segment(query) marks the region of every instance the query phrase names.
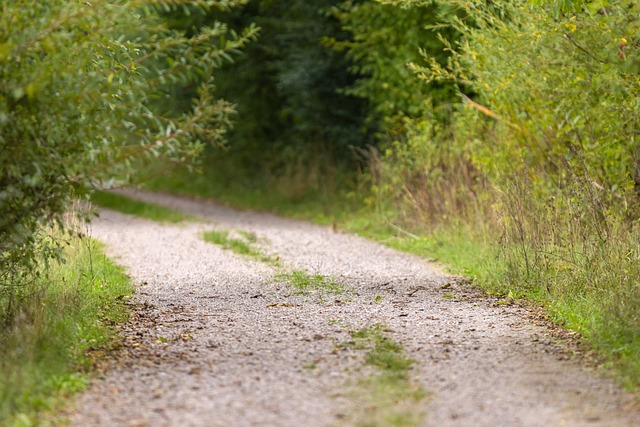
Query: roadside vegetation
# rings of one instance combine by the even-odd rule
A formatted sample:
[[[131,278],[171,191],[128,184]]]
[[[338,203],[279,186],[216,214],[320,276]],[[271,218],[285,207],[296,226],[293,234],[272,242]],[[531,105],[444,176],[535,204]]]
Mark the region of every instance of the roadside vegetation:
[[[183,213],[179,211],[167,208],[162,206],[133,199],[130,197],[116,193],[104,191],[96,191],[91,196],[91,202],[96,205],[118,211],[127,214],[155,221],[173,223],[177,223],[185,221],[198,221],[198,218]]]
[[[13,301],[13,318],[6,320],[0,333],[0,421],[3,426],[29,426],[46,424],[45,420],[55,416],[54,412],[62,409],[70,396],[81,390],[88,384],[93,366],[105,352],[117,345],[117,324],[127,320],[129,310],[125,303],[133,291],[133,287],[125,273],[103,254],[99,243],[90,238],[67,237],[70,243],[64,250],[65,263],[52,261],[48,267],[40,264],[41,274],[31,283],[23,284],[22,297]]]
[[[192,165],[205,145],[222,145],[234,110],[230,103],[213,96],[213,74],[224,62],[230,62],[258,33],[254,25],[235,31],[216,21],[200,28],[197,35],[171,27],[165,16],[178,11],[204,13],[212,9],[225,10],[242,2],[207,0],[147,0],[136,2],[125,0],[94,0],[90,1],[44,0],[36,2],[2,1],[0,19],[0,425],[35,425],[41,421],[36,414],[57,405],[67,394],[84,386],[92,354],[113,344],[112,324],[127,317],[122,302],[131,290],[124,275],[100,254],[94,243],[69,237],[76,223],[65,217],[73,211],[77,199],[88,199],[93,191],[115,182],[133,182],[141,176],[143,166],[160,158],[169,164]],[[165,211],[149,211],[147,206],[101,193],[94,198],[105,204],[134,208],[135,213],[172,221],[183,219]],[[189,92],[185,98],[175,96]]]

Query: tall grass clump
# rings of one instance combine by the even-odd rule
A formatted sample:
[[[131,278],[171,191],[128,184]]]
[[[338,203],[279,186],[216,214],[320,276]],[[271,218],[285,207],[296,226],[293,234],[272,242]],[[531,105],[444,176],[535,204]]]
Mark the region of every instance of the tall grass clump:
[[[6,312],[0,330],[0,424],[10,426],[39,425],[52,416],[52,412],[61,407],[69,396],[85,387],[88,380],[89,369],[100,354],[114,345],[116,333],[114,325],[127,319],[128,311],[124,303],[133,290],[127,275],[101,252],[101,245],[92,239],[56,235],[57,240],[67,239],[69,244],[63,251],[64,262],[49,261],[49,266],[41,264],[37,267],[43,270],[34,281],[21,284],[20,297],[14,299],[10,313]],[[0,303],[6,307],[8,295],[4,292],[0,297]]]
[[[403,223],[422,227],[426,225],[432,228],[454,221],[481,222],[491,216],[491,201],[488,195],[488,182],[473,161],[473,145],[468,142],[469,134],[461,123],[459,129],[432,120],[414,121],[407,125],[408,131],[388,144],[381,157],[374,151],[370,157],[370,169],[373,179],[373,191],[379,196],[378,200],[387,203]],[[473,121],[477,118],[467,117]]]
[[[610,361],[620,368],[628,385],[637,386],[640,375],[638,360],[640,345],[640,239],[637,221],[619,217],[613,207],[604,202],[606,190],[573,176],[573,182],[563,190],[563,194],[545,204],[536,199],[531,188],[514,181],[504,195],[504,244],[503,259],[507,266],[508,281],[512,287],[546,303],[553,319],[581,333],[595,348],[610,356]]]

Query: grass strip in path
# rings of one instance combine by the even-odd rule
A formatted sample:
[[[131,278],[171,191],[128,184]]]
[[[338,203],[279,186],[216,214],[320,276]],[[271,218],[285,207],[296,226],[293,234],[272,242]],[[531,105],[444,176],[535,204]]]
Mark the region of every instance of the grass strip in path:
[[[276,281],[283,282],[296,289],[296,293],[300,295],[308,295],[315,291],[336,295],[344,294],[347,290],[343,285],[336,282],[330,278],[317,274],[313,275],[303,270],[295,270],[290,273],[283,273],[275,276]]]
[[[101,191],[97,191],[92,195],[91,200],[96,205],[123,213],[159,222],[177,223],[185,221],[199,221],[198,218],[182,213],[182,212],[154,204],[133,199],[123,195],[111,192]]]
[[[91,369],[97,357],[114,345],[116,334],[114,325],[127,320],[129,311],[124,302],[133,293],[133,287],[123,270],[102,254],[100,244],[90,239],[76,240],[67,251],[65,264],[52,264],[47,275],[43,276],[37,283],[28,284],[11,324],[0,329],[0,425],[9,427],[43,425],[53,411],[61,409],[71,395],[83,389],[87,384]]]
[[[374,427],[411,427],[420,425],[425,414],[420,410],[420,402],[428,395],[421,387],[410,380],[410,373],[413,361],[407,357],[401,345],[392,340],[381,325],[376,325],[350,332],[351,340],[343,344],[342,347],[366,351],[365,366],[367,373],[354,384],[348,395],[351,399],[351,404],[345,421],[347,425]]]
[[[238,232],[238,237],[231,237],[229,230],[211,230],[203,233],[203,239],[207,242],[221,246],[224,249],[229,250],[240,255],[248,257],[257,261],[265,263],[274,267],[280,267],[280,260],[276,257],[265,254],[258,248],[256,248],[257,236],[253,233],[242,231]]]

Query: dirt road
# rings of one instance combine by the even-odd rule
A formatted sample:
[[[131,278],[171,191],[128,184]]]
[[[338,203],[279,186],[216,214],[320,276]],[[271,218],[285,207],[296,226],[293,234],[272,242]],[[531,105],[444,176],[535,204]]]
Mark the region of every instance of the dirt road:
[[[425,397],[406,409],[419,416],[417,426],[638,426],[640,417],[631,407],[632,401],[611,382],[566,356],[568,351],[556,343],[546,326],[537,324],[522,308],[505,306],[473,294],[454,277],[447,276],[417,257],[394,251],[375,243],[311,224],[279,218],[266,214],[236,211],[215,204],[147,193],[135,193],[135,197],[197,215],[208,222],[164,225],[105,210],[92,226],[92,236],[107,244],[109,254],[126,268],[138,287],[133,320],[125,329],[125,346],[99,380],[78,399],[70,418],[74,426],[281,426],[396,425],[374,417],[382,402],[367,402],[366,389],[353,387],[365,373],[362,351],[346,345],[355,330],[379,324],[413,361],[410,380],[425,391]],[[280,259],[281,268],[243,257],[202,240],[203,231],[214,229],[230,230],[257,237],[257,244],[264,252]],[[342,294],[317,292],[300,294],[274,276],[280,272],[302,270],[332,278],[347,290]]]

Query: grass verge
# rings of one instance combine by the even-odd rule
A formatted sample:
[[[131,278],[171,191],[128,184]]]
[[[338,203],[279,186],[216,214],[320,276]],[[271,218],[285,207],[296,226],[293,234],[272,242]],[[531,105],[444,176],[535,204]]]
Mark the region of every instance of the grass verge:
[[[124,271],[103,255],[97,242],[89,239],[81,239],[67,249],[67,262],[63,264],[52,264],[46,276],[37,283],[29,285],[33,288],[22,300],[11,325],[0,331],[0,419],[3,426],[23,426],[46,425],[51,412],[61,408],[72,394],[83,389],[87,383],[91,368],[97,355],[114,346],[116,334],[114,325],[128,319],[128,310],[124,303],[134,290]]]
[[[102,191],[97,191],[91,196],[91,201],[97,205],[106,208],[114,210],[127,214],[155,221],[161,222],[176,223],[184,221],[198,221],[197,218],[172,209],[134,199],[117,193]]]
[[[225,249],[230,250],[233,252],[270,265],[274,267],[280,267],[280,262],[278,258],[265,254],[254,245],[257,243],[257,236],[252,233],[244,231],[239,232],[237,237],[231,237],[229,230],[211,230],[203,233],[203,239],[210,243],[218,245]]]
[[[303,192],[299,194],[291,194],[291,188],[293,184],[290,180],[279,180],[274,177],[263,177],[259,179],[243,179],[237,171],[229,176],[223,176],[213,168],[207,168],[202,174],[191,173],[185,170],[178,170],[174,175],[162,175],[146,183],[146,188],[152,191],[157,190],[183,195],[209,198],[228,205],[240,208],[261,211],[267,211],[291,217],[311,220],[318,223],[329,224],[337,217],[356,209],[360,201],[355,192],[346,196],[337,192],[316,189]],[[344,187],[353,185],[348,182]]]
[[[401,346],[390,338],[385,332],[383,326],[376,325],[351,332],[351,340],[343,344],[343,347],[366,351],[365,363],[368,373],[354,384],[350,394],[352,401],[350,413],[345,421],[350,425],[373,427],[381,426],[408,427],[420,425],[424,415],[419,409],[420,403],[427,395],[421,387],[411,381],[409,375],[413,361],[406,356]]]
[[[548,320],[567,329],[578,332],[578,338],[586,349],[596,350],[589,362],[600,364],[628,390],[636,393],[640,392],[640,311],[637,303],[640,299],[638,280],[640,268],[635,255],[640,247],[629,245],[629,236],[617,236],[596,251],[592,249],[589,257],[584,257],[584,250],[571,254],[574,258],[557,256],[557,259],[546,261],[546,271],[537,266],[531,276],[517,274],[518,269],[509,264],[522,259],[515,252],[523,249],[499,243],[500,238],[489,231],[463,223],[443,225],[424,235],[401,232],[389,225],[361,215],[346,218],[341,224],[344,228],[397,249],[427,257],[444,264],[448,272],[465,276],[475,286],[492,295],[503,297],[505,301],[520,299],[540,307]],[[581,263],[577,262],[581,255],[586,259]],[[529,254],[536,252],[528,248]]]
[[[432,262],[440,263],[446,271],[452,274],[462,275],[492,294],[508,294],[508,289],[503,282],[506,272],[506,265],[499,259],[500,249],[484,230],[464,224],[459,224],[440,227],[434,230],[421,232],[415,230],[407,231],[373,213],[358,211],[340,218],[337,223],[340,228],[378,242],[400,251],[411,253],[427,258]]]

